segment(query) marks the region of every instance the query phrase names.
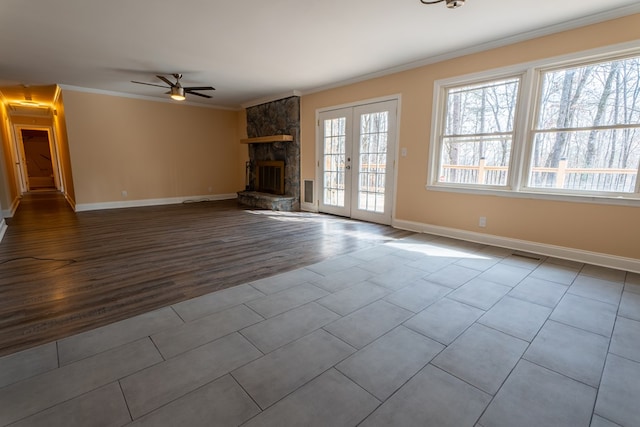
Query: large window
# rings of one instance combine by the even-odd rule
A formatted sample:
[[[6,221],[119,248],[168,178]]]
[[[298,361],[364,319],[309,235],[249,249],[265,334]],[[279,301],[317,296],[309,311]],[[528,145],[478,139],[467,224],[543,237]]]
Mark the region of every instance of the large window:
[[[623,55],[596,58],[557,65],[543,64],[500,72],[500,76],[492,78],[486,73],[479,77],[436,82],[436,120],[432,142],[432,171],[429,185],[435,188],[464,189],[468,191],[491,191],[595,197],[614,199],[640,199],[638,176],[640,164],[640,51]]]
[[[450,88],[446,90],[447,97],[445,130],[442,140],[438,182],[443,183],[492,185],[506,187],[514,135],[514,121],[519,83],[519,78],[508,79]]]
[[[621,193],[635,193],[640,153],[640,56],[541,72],[541,87],[538,103],[539,107],[532,139],[531,165],[528,182],[530,187],[585,191]]]

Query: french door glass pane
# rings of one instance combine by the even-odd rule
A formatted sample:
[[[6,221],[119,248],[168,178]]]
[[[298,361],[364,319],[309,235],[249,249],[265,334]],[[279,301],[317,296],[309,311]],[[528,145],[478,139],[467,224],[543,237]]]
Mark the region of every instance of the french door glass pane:
[[[345,159],[346,155],[345,151],[346,135],[346,117],[325,120],[323,160],[324,161],[323,194],[323,203],[326,205],[342,207],[345,205]]]
[[[385,192],[385,180],[388,122],[388,111],[363,114],[360,117],[359,165],[358,194],[358,209],[378,213],[384,212]]]

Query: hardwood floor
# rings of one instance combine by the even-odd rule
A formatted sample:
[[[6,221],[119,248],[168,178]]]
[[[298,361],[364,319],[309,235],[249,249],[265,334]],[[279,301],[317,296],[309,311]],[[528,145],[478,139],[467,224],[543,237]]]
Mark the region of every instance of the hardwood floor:
[[[407,236],[411,233],[384,226],[324,215],[299,212],[289,213],[243,209],[235,201],[199,202],[165,206],[121,209],[74,213],[59,193],[32,193],[24,197],[14,217],[7,220],[9,227],[0,246],[0,356],[48,342],[200,295],[305,266],[335,256]]]

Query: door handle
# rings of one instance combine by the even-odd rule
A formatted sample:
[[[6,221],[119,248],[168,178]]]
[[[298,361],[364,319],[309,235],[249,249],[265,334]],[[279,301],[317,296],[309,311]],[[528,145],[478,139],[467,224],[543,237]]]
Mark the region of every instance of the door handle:
[[[350,170],[351,168],[351,166],[350,165],[346,165],[345,169]]]

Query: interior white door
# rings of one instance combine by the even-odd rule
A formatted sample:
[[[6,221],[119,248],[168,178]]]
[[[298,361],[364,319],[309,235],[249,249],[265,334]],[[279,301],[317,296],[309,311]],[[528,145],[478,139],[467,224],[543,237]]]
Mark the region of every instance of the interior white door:
[[[392,100],[327,111],[319,114],[320,137],[319,146],[320,160],[319,164],[322,188],[319,211],[383,224],[390,224],[393,198],[393,181],[394,175],[397,113],[397,100]]]

